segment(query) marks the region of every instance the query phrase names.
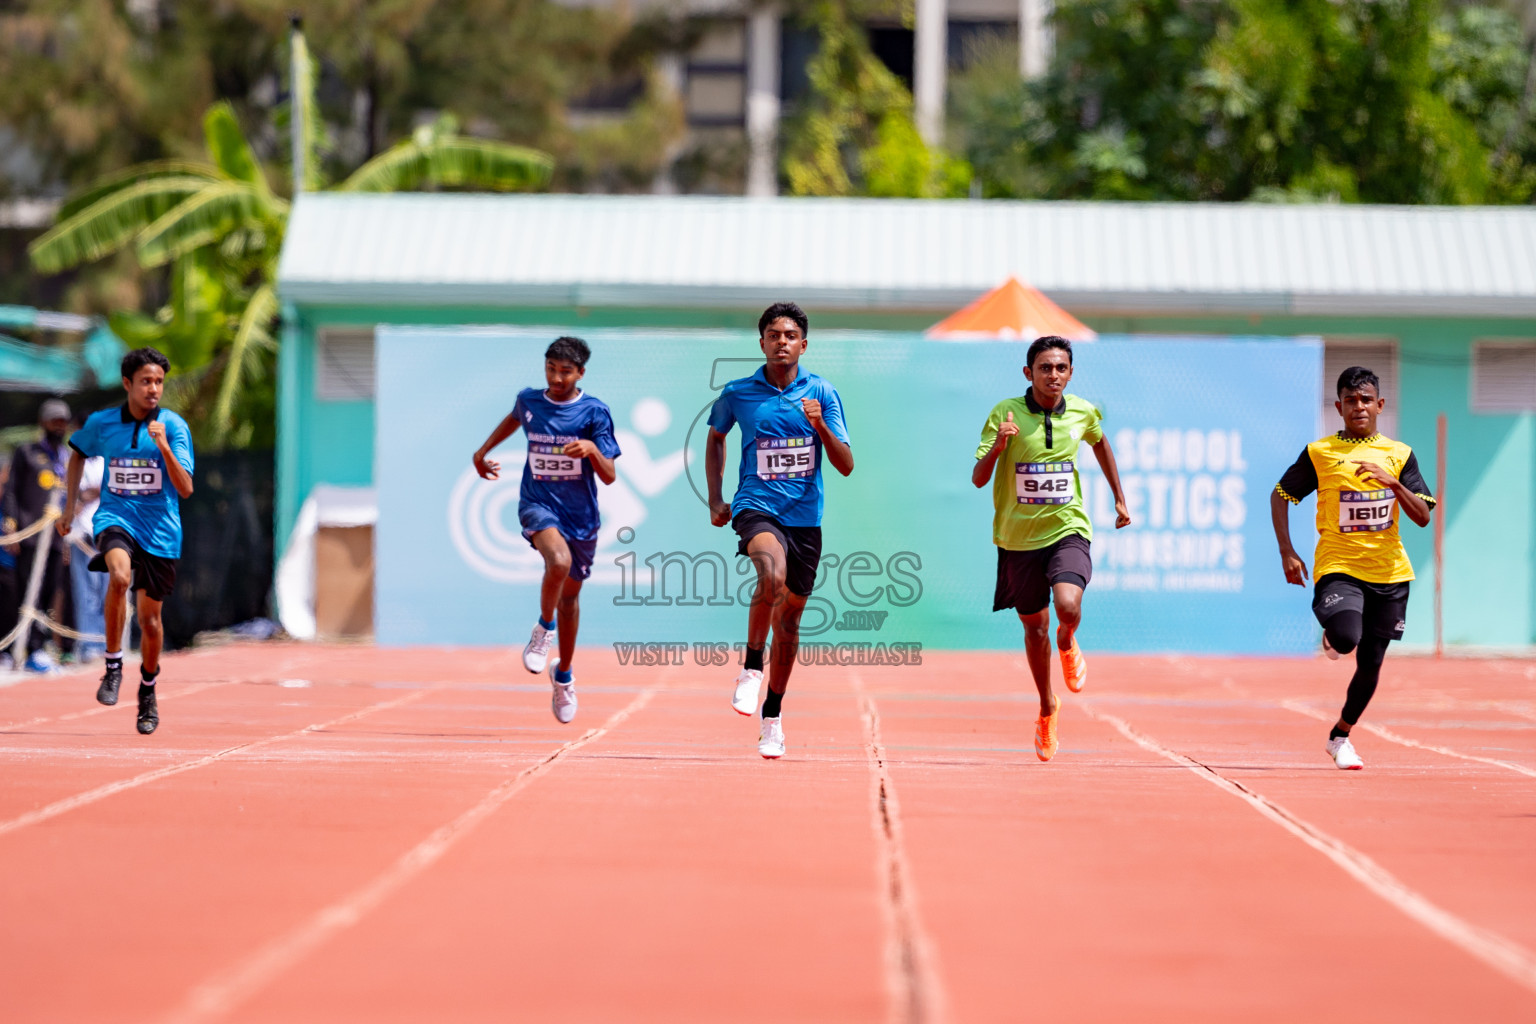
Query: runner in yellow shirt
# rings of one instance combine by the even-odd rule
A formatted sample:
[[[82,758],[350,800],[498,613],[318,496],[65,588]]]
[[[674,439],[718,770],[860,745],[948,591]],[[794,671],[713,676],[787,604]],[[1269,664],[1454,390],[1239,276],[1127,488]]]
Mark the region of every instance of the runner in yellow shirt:
[[[1287,503],[1297,503],[1316,490],[1318,543],[1315,551],[1313,612],[1323,628],[1322,650],[1331,659],[1356,651],[1356,668],[1339,721],[1331,731],[1326,749],[1340,769],[1359,769],[1364,766],[1348,737],[1375,692],[1388,643],[1403,636],[1412,570],[1398,531],[1399,506],[1417,526],[1427,526],[1434,502],[1410,447],[1376,433],[1377,418],[1385,405],[1377,375],[1363,367],[1349,367],[1338,377],[1336,406],[1344,420],[1344,430],[1309,444],[1281,479],[1271,497],[1272,517],[1287,582],[1305,586],[1308,569],[1291,544]]]
[[[1081,599],[1092,573],[1090,550],[1092,526],[1085,508],[1075,462],[1081,442],[1089,443],[1114,495],[1118,529],[1131,523],[1109,439],[1103,433],[1101,412],[1085,399],[1064,393],[1074,371],[1071,344],[1063,338],[1047,335],[1030,344],[1023,373],[1031,385],[1023,396],[1000,401],[990,413],[975,454],[972,482],[979,489],[992,480],[995,512],[993,530],[999,557],[993,611],[1014,608],[1024,625],[1026,654],[1041,702],[1034,747],[1041,761],[1051,760],[1058,747],[1057,714],[1060,704],[1051,689],[1049,605],[1054,596],[1058,625],[1056,639],[1068,690],[1079,693],[1087,681],[1087,665],[1074,636],[1081,619]]]

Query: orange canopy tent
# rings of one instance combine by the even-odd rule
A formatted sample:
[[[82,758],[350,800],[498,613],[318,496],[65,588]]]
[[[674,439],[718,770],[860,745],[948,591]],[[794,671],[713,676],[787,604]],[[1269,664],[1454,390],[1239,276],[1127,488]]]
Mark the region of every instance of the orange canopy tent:
[[[1006,282],[933,326],[925,333],[930,339],[949,341],[1013,339],[1030,342],[1041,336],[1057,335],[1073,341],[1086,341],[1096,338],[1096,333],[1034,288],[1024,284],[1015,277],[1010,277]]]

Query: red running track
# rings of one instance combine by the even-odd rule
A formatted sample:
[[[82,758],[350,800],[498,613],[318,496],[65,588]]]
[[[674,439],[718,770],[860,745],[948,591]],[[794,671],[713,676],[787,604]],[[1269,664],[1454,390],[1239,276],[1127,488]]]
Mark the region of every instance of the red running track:
[[[157,735],[133,732],[132,672],[120,707],[98,708],[86,675],[25,680],[0,690],[0,981],[5,1021],[1098,1021],[1536,1021],[1536,662],[1389,659],[1380,692],[1356,738],[1367,770],[1339,773],[1320,749],[1350,673],[1346,662],[1094,657],[1088,692],[1064,698],[1060,754],[1046,765],[1032,755],[1033,704],[1019,656],[927,653],[921,667],[801,669],[785,705],[789,757],[769,764],[755,755],[756,723],[729,710],[730,669],[620,667],[606,651],[581,653],[579,718],[562,727],[549,715],[548,688],[507,653],[267,645],[194,652],[166,660]]]

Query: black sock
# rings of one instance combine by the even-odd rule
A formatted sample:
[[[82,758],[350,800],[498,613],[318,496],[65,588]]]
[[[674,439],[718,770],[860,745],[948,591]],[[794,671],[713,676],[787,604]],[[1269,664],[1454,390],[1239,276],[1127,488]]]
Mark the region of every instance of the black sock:
[[[764,666],[764,660],[765,647],[752,648],[750,646],[746,648],[744,669],[753,670],[762,671]]]
[[[160,671],[158,667],[152,672],[144,670],[141,665],[142,686],[152,687],[155,685],[155,681]]]
[[[122,657],[120,654],[114,657],[108,656],[105,660],[105,666],[109,669],[116,669],[121,670],[122,666]]]
[[[780,717],[783,694],[775,692],[770,689],[764,701],[762,709],[762,718],[773,718]]]
[[[1340,738],[1346,738],[1349,734],[1336,726],[1330,731],[1329,738],[1330,741]]]

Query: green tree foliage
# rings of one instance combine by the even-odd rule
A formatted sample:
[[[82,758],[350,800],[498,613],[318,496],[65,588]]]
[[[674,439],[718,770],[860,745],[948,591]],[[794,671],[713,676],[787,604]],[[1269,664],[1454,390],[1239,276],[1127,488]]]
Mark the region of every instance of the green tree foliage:
[[[1536,158],[1530,104],[1530,61],[1516,19],[1498,9],[1468,5],[1448,10],[1435,0],[1061,0],[1054,11],[1058,48],[1049,74],[1035,83],[1020,80],[1009,48],[996,45],[954,82],[952,125],[987,195],[1067,198],[1297,201],[1329,199],[1389,203],[1473,203],[1529,201]]]
[[[875,13],[886,13],[880,0],[804,0],[799,17],[818,32],[819,48],[806,69],[811,93],[806,103],[790,118],[785,130],[783,169],[791,194],[830,196],[854,195],[933,197],[966,195],[971,175],[968,167],[941,151],[930,149],[920,138],[913,123],[913,98],[905,86],[871,51],[861,23]]]

